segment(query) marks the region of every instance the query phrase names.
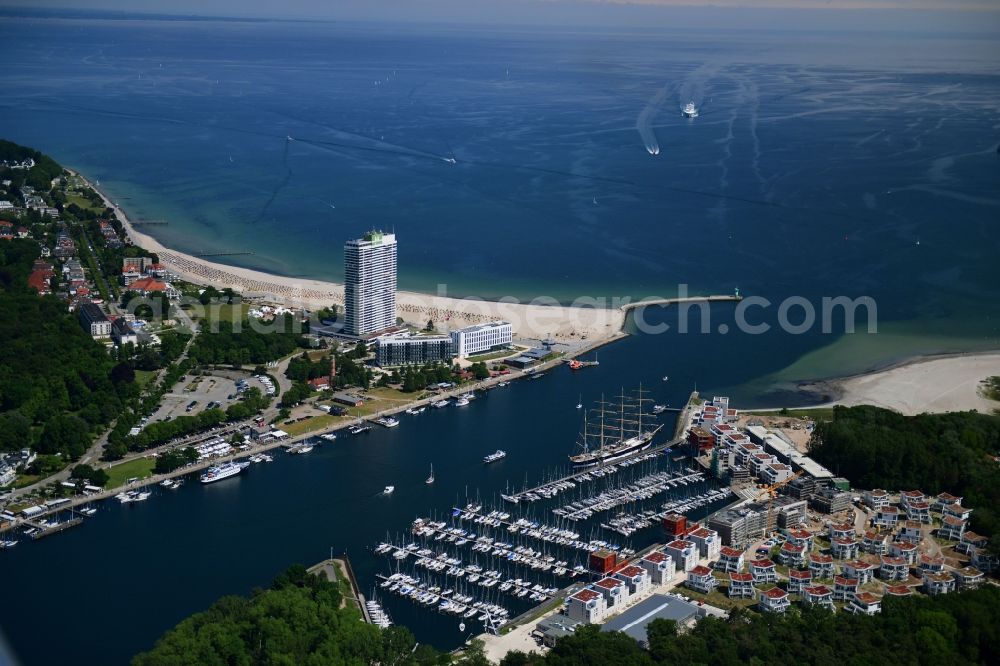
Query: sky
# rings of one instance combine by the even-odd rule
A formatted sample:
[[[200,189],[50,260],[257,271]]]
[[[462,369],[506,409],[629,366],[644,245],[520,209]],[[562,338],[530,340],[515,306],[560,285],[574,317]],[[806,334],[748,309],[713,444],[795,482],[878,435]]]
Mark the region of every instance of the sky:
[[[903,30],[1000,32],[1000,0],[0,0],[0,7],[118,11],[231,17],[415,22],[435,22],[573,26],[616,26],[738,28]]]

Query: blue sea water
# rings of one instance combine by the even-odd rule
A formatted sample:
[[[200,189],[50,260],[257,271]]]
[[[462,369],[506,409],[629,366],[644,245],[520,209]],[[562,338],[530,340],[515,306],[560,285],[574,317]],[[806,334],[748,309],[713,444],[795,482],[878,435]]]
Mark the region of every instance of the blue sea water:
[[[320,560],[333,548],[350,552],[366,588],[380,565],[363,551],[387,532],[402,533],[417,512],[442,511],[469,493],[490,497],[565,460],[579,423],[574,405],[643,382],[674,405],[696,385],[705,393],[729,393],[740,406],[793,403],[787,382],[849,372],[917,353],[995,347],[998,343],[997,217],[1000,84],[993,42],[968,36],[754,32],[606,32],[212,21],[0,18],[4,60],[0,121],[3,137],[35,147],[98,180],[134,218],[170,222],[145,229],[168,246],[191,252],[254,252],[221,260],[290,275],[340,280],[343,240],[372,227],[394,229],[400,238],[401,288],[488,297],[671,296],[682,282],[694,293],[742,293],[770,298],[871,295],[878,303],[879,335],[718,333],[717,323],[733,324],[731,304],[711,307],[712,335],[679,335],[675,310],[646,312],[650,323],[671,322],[670,335],[635,335],[600,351],[600,368],[515,385],[465,409],[424,414],[428,418],[262,467],[228,486],[186,488],[133,509],[108,506],[86,527],[2,554],[6,583],[0,625],[25,663],[54,663],[97,652],[120,664],[178,620],[221,596],[263,586],[287,564]],[[461,639],[454,627],[394,604],[392,611],[423,640],[451,648]],[[482,468],[480,456],[501,446],[512,453],[501,466]],[[701,107],[699,119],[683,119],[678,109],[691,99]],[[431,461],[439,479],[432,489],[422,483]],[[387,482],[398,486],[392,499],[377,496]],[[678,316],[697,329],[698,310]]]

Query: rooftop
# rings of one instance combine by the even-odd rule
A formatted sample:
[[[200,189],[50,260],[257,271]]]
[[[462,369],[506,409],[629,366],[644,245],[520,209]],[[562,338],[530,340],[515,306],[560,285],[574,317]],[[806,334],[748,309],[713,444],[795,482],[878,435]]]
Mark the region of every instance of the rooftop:
[[[598,592],[590,589],[582,589],[571,597],[581,601],[586,602],[593,600],[601,596]]]
[[[698,607],[681,599],[660,594],[654,594],[642,602],[634,606],[601,627],[601,631],[621,631],[641,643],[647,642],[646,628],[649,623],[656,619],[675,620],[679,625],[699,616]]]
[[[761,594],[771,599],[781,599],[787,597],[788,593],[784,590],[778,587],[774,587],[763,591],[762,590]]]
[[[617,588],[623,586],[624,584],[622,581],[611,578],[605,578],[601,580],[596,582],[595,585],[609,590]]]

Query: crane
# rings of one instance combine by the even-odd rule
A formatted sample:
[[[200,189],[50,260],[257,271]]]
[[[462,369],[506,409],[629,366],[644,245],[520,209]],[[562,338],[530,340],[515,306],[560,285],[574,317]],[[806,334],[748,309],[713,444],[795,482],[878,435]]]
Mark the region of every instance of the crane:
[[[765,536],[769,536],[772,516],[774,499],[777,495],[777,490],[788,484],[796,478],[802,475],[801,469],[782,481],[772,484],[764,488],[755,498],[756,501],[762,501],[766,495],[768,499],[767,519],[765,525]]]

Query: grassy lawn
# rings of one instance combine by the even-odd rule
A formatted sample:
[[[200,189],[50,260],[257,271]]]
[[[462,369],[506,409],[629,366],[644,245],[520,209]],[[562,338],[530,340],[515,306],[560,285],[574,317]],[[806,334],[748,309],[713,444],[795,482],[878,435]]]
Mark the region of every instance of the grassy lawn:
[[[109,476],[109,481],[106,488],[114,488],[125,484],[126,479],[134,477],[143,478],[152,475],[152,471],[155,464],[155,459],[145,457],[113,465],[111,468],[106,470]]]
[[[328,414],[323,414],[287,425],[282,422],[278,423],[277,427],[286,432],[292,437],[295,437],[312,432],[327,429],[346,421],[344,417],[333,416]]]
[[[81,208],[90,210],[98,214],[103,213],[104,209],[103,205],[95,205],[88,199],[79,194],[71,192],[67,192],[66,201],[67,206],[74,203]]]
[[[804,408],[802,409],[793,409],[780,411],[764,412],[759,412],[747,411],[742,413],[749,415],[765,416],[775,418],[785,417],[803,419],[807,419],[819,422],[832,420],[833,414],[833,408]]]
[[[469,356],[466,360],[473,363],[478,362],[483,362],[512,356],[520,353],[526,349],[519,347],[511,350],[501,350],[489,353],[481,354],[473,356]]]
[[[34,475],[26,474],[17,476],[12,486],[15,490],[21,488],[34,484],[43,478],[39,475]]]
[[[158,372],[156,371],[135,370],[136,382],[141,388],[145,388],[147,384],[155,378]]]
[[[227,304],[212,304],[208,306],[204,306],[204,314],[203,319],[208,322],[215,321],[225,321],[230,323],[245,320],[250,306],[244,302],[237,305]],[[188,313],[195,319],[196,309]]]
[[[736,608],[748,608],[756,606],[757,602],[755,599],[737,598],[730,599],[727,595],[725,587],[717,588],[707,595],[690,589],[686,587],[680,587],[676,590],[681,594],[690,597],[694,602],[701,601],[712,606],[725,610],[730,610]]]

